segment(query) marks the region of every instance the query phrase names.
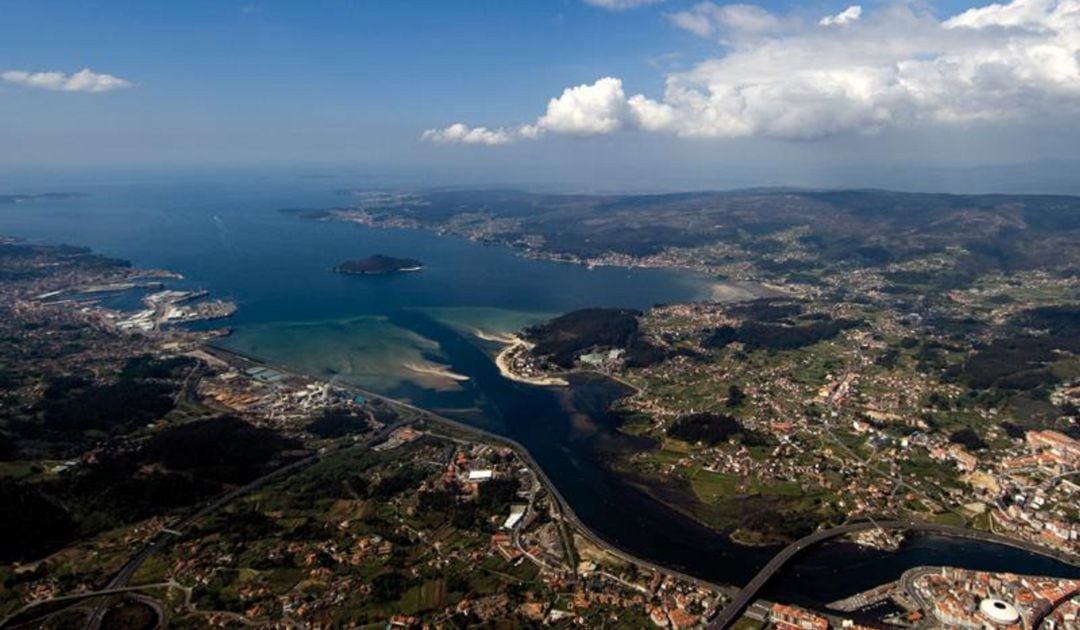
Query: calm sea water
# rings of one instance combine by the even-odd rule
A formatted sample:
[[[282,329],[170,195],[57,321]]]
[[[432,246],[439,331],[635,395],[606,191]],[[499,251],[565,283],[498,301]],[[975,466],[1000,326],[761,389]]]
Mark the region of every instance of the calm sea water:
[[[68,175],[31,178],[0,177],[0,194],[69,191],[87,192],[84,198],[0,206],[0,233],[44,242],[86,245],[101,253],[126,258],[139,267],[164,267],[186,275],[178,285],[208,289],[214,296],[235,300],[241,309],[229,323],[235,332],[225,345],[311,373],[339,378],[415,402],[516,439],[532,452],[584,522],[610,541],[634,553],[708,579],[742,584],[766,561],[772,550],[741,547],[663,506],[609,472],[602,463],[615,451],[642,447],[615,431],[615,421],[603,409],[618,392],[607,382],[582,382],[571,391],[536,388],[502,379],[490,358],[494,348],[475,337],[476,331],[505,332],[568,310],[589,306],[647,307],[655,303],[704,298],[716,285],[709,278],[659,270],[596,269],[520,258],[510,251],[412,230],[372,230],[350,225],[307,221],[277,212],[280,208],[334,206],[349,201],[332,190],[371,182],[303,178],[289,172],[268,176],[249,174]],[[906,568],[928,563],[1080,576],[1080,570],[1009,548],[940,538],[919,538],[897,553],[861,550],[849,545],[831,545],[806,556],[773,586],[774,596],[808,602],[828,601],[897,577]],[[375,253],[418,258],[427,265],[422,272],[381,277],[341,276],[329,271],[339,261]]]

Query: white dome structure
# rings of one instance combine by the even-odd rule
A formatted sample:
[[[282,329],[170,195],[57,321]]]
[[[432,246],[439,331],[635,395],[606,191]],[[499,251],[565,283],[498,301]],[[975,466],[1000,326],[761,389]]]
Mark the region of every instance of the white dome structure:
[[[1002,600],[993,598],[988,598],[981,601],[979,605],[980,612],[987,620],[996,625],[1006,626],[1014,624],[1020,621],[1020,615],[1016,608],[1011,604]]]

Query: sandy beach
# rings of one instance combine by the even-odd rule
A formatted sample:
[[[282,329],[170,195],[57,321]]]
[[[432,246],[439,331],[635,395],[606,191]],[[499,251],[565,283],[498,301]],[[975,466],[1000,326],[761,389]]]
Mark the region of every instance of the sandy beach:
[[[445,366],[434,364],[429,364],[403,363],[402,365],[413,372],[446,378],[456,381],[468,381],[471,377],[450,371],[449,366]]]
[[[570,382],[558,377],[529,377],[520,375],[511,370],[509,364],[510,357],[513,353],[522,349],[529,349],[533,346],[516,335],[492,334],[477,330],[476,337],[486,340],[504,344],[504,348],[496,355],[495,362],[502,376],[510,380],[538,386],[567,386]]]
[[[508,345],[506,344],[526,343],[515,335],[504,333],[492,333],[477,329],[473,331],[474,336],[483,340]]]

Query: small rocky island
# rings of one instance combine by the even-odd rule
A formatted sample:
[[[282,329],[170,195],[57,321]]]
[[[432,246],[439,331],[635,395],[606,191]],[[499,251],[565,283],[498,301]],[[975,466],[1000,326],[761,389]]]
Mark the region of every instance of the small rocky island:
[[[337,273],[356,275],[379,275],[420,270],[423,266],[420,261],[408,258],[398,258],[377,254],[364,259],[350,260],[338,264],[333,270]]]

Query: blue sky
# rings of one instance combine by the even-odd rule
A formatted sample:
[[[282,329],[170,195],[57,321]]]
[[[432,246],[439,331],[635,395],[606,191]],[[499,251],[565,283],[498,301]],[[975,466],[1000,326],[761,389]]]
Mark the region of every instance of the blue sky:
[[[854,20],[818,21],[843,14],[852,2],[758,3],[752,10],[732,5],[664,0],[613,11],[584,1],[276,2],[263,1],[57,2],[5,0],[0,15],[0,165],[321,163],[410,170],[447,181],[591,184],[596,188],[625,186],[651,174],[657,188],[769,184],[885,184],[898,167],[944,171],[1076,159],[1077,126],[1068,66],[1024,84],[1035,62],[1025,57],[988,65],[1000,48],[1045,49],[1048,27],[1066,60],[1077,44],[1070,1],[1018,0],[995,11],[963,13],[988,3],[862,4]],[[868,62],[856,52],[865,41],[906,42],[921,38],[925,45]],[[936,55],[942,60],[933,69],[893,70]],[[971,79],[960,68],[976,67],[977,81],[961,88],[941,87]],[[834,44],[837,52],[810,60],[805,52]],[[779,67],[760,61],[771,53],[784,59]]]

